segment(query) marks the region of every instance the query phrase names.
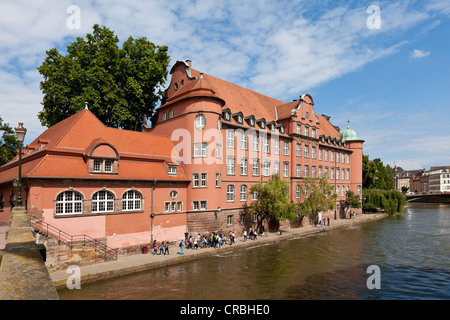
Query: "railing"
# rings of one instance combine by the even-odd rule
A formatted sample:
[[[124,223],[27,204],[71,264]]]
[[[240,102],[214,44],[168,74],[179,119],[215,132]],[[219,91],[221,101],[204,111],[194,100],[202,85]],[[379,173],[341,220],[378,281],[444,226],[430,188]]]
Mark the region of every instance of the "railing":
[[[105,260],[112,259],[116,260],[118,255],[117,250],[109,247],[100,241],[89,236],[84,234],[80,235],[71,235],[47,223],[41,219],[30,215],[30,219],[31,225],[36,230],[43,235],[51,237],[59,241],[61,241],[69,245],[69,246],[78,245],[90,246],[93,247],[95,252],[100,252],[103,256]]]

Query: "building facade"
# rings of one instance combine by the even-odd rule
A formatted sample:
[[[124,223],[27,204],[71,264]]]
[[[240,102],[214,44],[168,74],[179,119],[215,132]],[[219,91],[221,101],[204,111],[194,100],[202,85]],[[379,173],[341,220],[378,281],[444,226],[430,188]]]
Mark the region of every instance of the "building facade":
[[[48,223],[70,234],[87,234],[92,237],[103,239],[108,246],[115,248],[136,247],[154,240],[167,241],[183,238],[189,234],[233,231],[239,234],[255,222],[249,211],[249,206],[258,196],[248,192],[253,184],[267,182],[274,173],[289,182],[291,202],[301,202],[304,177],[320,178],[326,176],[336,190],[338,206],[348,189],[361,197],[363,142],[349,126],[342,134],[339,127],[332,125],[329,116],[316,113],[313,98],[307,93],[288,103],[271,98],[193,69],[189,60],[176,62],[170,72],[172,77],[161,104],[151,119],[151,126],[145,126],[141,133],[105,127],[89,110],[84,110],[48,129],[23,150],[23,174],[25,202],[29,213],[42,218]],[[0,222],[6,222],[17,195],[13,183],[17,176],[17,159],[0,168],[0,195],[2,203]]]

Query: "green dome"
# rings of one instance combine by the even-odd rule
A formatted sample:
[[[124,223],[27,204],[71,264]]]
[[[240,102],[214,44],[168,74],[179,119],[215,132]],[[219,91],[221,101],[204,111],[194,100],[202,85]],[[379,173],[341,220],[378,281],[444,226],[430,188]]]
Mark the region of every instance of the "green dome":
[[[350,126],[349,122],[351,121],[348,121],[348,126],[346,130],[341,134],[341,140],[342,142],[349,141],[358,140],[358,138],[356,133],[357,132],[351,129],[350,130]]]

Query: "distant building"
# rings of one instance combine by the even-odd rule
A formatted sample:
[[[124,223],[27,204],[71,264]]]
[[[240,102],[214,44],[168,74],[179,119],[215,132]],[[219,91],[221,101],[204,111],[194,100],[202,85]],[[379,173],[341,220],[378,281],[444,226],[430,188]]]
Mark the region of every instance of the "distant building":
[[[429,173],[429,185],[428,189],[430,193],[450,193],[450,166],[446,167],[431,167],[428,173]]]

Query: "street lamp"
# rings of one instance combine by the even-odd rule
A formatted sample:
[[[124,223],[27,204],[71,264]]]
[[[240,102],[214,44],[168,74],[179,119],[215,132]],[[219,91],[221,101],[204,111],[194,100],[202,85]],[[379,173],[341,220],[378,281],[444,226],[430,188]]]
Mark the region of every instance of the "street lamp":
[[[22,183],[21,170],[21,161],[22,147],[26,133],[27,129],[23,127],[23,123],[19,123],[19,125],[15,130],[16,138],[19,143],[19,152],[18,169],[19,173],[18,178],[18,193],[17,206],[20,207],[22,206],[21,185]]]

